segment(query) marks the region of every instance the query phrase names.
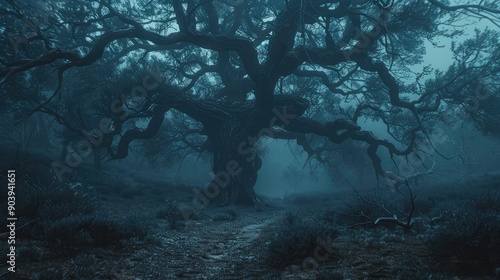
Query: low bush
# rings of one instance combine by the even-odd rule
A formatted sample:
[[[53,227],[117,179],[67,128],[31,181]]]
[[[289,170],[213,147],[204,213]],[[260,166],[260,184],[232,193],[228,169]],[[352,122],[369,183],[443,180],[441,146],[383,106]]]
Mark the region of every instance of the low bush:
[[[487,195],[483,195],[474,200],[472,203],[474,209],[482,213],[494,212],[499,213],[500,213],[500,194],[498,193],[492,193]]]
[[[337,222],[337,218],[338,214],[336,210],[330,209],[325,211],[321,214],[322,216],[323,221],[324,221],[329,224],[334,224]]]
[[[47,243],[48,246],[55,249],[59,249],[67,253],[77,250],[86,246],[92,242],[92,239],[88,231],[86,231],[92,221],[93,217],[88,215],[73,215],[57,220],[46,220],[40,223],[39,238]]]
[[[16,213],[18,217],[22,217],[28,220],[32,220],[40,217],[52,219],[58,219],[67,216],[78,214],[89,214],[94,211],[95,207],[91,193],[91,186],[85,185],[79,185],[74,187],[68,186],[45,188],[28,181],[23,181],[22,186],[24,187],[16,189],[16,195],[23,198],[16,203]]]
[[[156,216],[158,218],[167,220],[171,229],[175,229],[183,226],[184,224],[184,218],[182,210],[179,204],[175,201],[171,200],[167,200],[165,206],[159,210],[157,211]]]
[[[122,220],[110,220],[99,218],[92,221],[87,230],[90,234],[92,238],[92,244],[99,247],[118,246],[124,240],[128,240],[134,238],[142,239],[146,237],[147,233],[147,225],[140,219],[136,217],[130,217]]]
[[[31,261],[37,261],[41,259],[43,254],[43,250],[41,248],[34,246],[18,246],[17,251],[18,257],[22,262],[27,263]]]
[[[494,213],[487,214],[477,211],[462,209],[453,215],[449,215],[434,235],[430,238],[430,250],[440,263],[447,264],[449,268],[458,275],[464,275],[472,274],[476,275],[493,274],[495,269],[500,261],[500,217]]]
[[[115,247],[121,244],[122,241],[136,238],[143,239],[146,235],[146,225],[130,218],[119,220],[113,220],[102,218],[96,218],[90,215],[73,215],[57,220],[46,220],[41,223],[40,235],[40,239],[45,241],[49,247],[60,250],[66,253],[73,253],[87,247]]]
[[[65,274],[63,271],[63,270],[55,268],[48,268],[46,269],[41,271],[36,274],[35,277],[36,280],[46,280],[61,279],[65,279]]]
[[[238,216],[238,212],[236,208],[232,206],[233,207],[227,207],[229,208],[225,209],[224,213],[229,215],[232,216],[233,219],[236,219]]]
[[[291,213],[287,213],[281,223],[278,227],[273,239],[270,243],[268,254],[268,262],[273,268],[282,269],[287,266],[293,264],[298,264],[309,257],[314,257],[316,255],[333,257],[333,252],[328,248],[324,248],[325,244],[331,241],[337,237],[338,233],[333,227],[322,224],[318,222],[306,221],[302,220],[295,214]],[[324,252],[328,249],[331,252]]]

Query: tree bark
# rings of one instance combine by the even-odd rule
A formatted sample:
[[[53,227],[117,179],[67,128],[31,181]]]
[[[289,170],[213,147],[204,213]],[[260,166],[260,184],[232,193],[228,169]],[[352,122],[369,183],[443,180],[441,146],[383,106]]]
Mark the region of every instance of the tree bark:
[[[244,119],[251,119],[241,116],[231,116],[215,129],[214,133],[208,135],[212,144],[213,162],[213,170],[214,178],[205,190],[205,194],[215,205],[226,205],[235,204],[254,205],[260,202],[254,190],[254,186],[257,180],[257,173],[261,166],[261,160],[253,146],[257,138],[252,131],[256,124],[247,123]]]

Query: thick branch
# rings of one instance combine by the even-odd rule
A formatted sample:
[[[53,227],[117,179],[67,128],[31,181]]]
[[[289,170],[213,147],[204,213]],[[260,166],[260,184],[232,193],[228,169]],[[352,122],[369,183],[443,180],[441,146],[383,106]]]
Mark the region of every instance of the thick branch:
[[[135,129],[127,131],[122,137],[118,145],[116,153],[114,153],[111,147],[107,147],[112,159],[121,159],[125,158],[128,154],[128,148],[130,143],[135,140],[140,139],[147,139],[153,137],[157,133],[161,126],[164,120],[164,115],[170,108],[168,107],[157,106],[153,111],[153,115],[146,129],[142,130]]]
[[[310,133],[326,137],[334,143],[341,143],[349,138],[369,144],[367,151],[377,174],[381,176],[385,176],[385,172],[382,167],[381,160],[377,153],[378,148],[381,146],[385,147],[391,155],[407,155],[412,152],[415,140],[415,134],[418,129],[412,130],[412,137],[408,146],[405,150],[399,150],[391,143],[385,140],[376,138],[372,133],[365,131],[361,131],[360,127],[351,122],[344,120],[337,120],[324,124],[318,122],[307,118],[301,117],[293,120],[284,128],[289,131],[304,133]]]
[[[70,62],[59,67],[64,71],[75,66],[79,67],[90,65],[102,57],[105,49],[110,43],[121,39],[130,38],[134,38],[146,40],[161,46],[167,46],[182,43],[191,43],[200,47],[210,49],[217,51],[234,51],[239,54],[246,71],[251,78],[256,79],[258,66],[257,52],[249,40],[239,38],[231,36],[217,35],[193,34],[175,33],[165,36],[143,29],[136,28],[120,31],[112,31],[105,34],[99,38],[90,52],[86,55],[82,57],[78,53],[56,50],[43,55],[39,59],[34,59],[15,61],[9,64],[8,67],[0,72],[0,84],[4,83],[16,74],[39,66],[50,64],[59,60],[69,60]]]

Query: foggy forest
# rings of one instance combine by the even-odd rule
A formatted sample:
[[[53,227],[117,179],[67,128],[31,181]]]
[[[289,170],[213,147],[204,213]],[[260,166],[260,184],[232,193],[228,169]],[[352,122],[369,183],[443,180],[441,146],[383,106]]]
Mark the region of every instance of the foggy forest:
[[[0,218],[1,279],[57,280],[62,279],[326,279],[500,279],[500,0],[46,0],[4,0],[0,2]]]

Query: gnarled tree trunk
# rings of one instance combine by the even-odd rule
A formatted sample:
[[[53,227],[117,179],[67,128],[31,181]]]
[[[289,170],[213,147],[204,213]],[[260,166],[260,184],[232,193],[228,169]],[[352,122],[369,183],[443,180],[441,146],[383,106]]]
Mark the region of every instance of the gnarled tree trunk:
[[[218,205],[239,204],[253,205],[259,202],[254,190],[254,186],[257,180],[257,173],[261,166],[261,160],[253,146],[257,138],[252,132],[258,123],[247,123],[248,117],[236,116],[232,115],[226,119],[209,134],[209,138],[212,145],[213,161],[213,169],[214,179],[207,186],[204,191],[205,196],[213,203]]]
[[[254,145],[261,136],[265,135],[272,136],[274,126],[286,126],[292,119],[302,115],[308,106],[307,102],[300,98],[275,96],[272,108],[262,108],[258,106],[232,111],[226,111],[226,116],[211,125],[205,125],[213,156],[213,167],[214,179],[204,190],[206,198],[212,203],[219,205],[238,204],[246,204],[253,205],[260,202],[254,190],[254,186],[257,180],[257,174],[262,164]]]

